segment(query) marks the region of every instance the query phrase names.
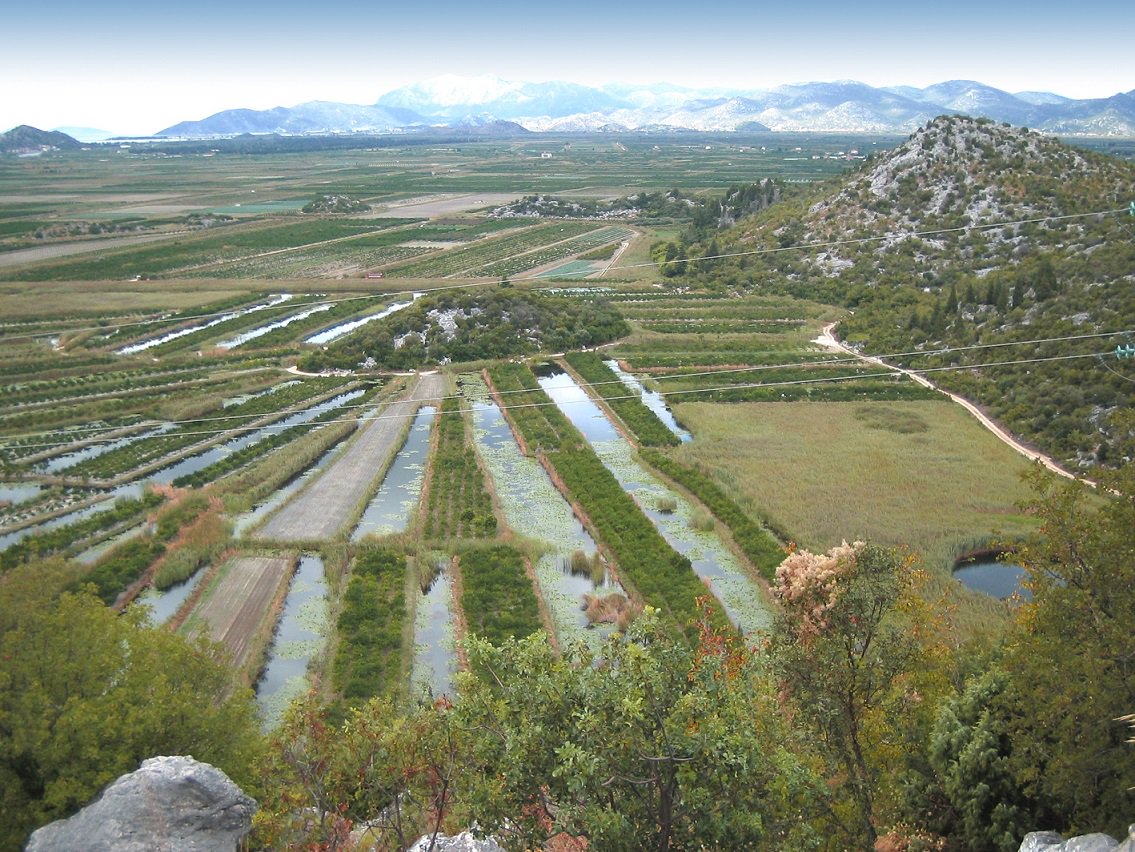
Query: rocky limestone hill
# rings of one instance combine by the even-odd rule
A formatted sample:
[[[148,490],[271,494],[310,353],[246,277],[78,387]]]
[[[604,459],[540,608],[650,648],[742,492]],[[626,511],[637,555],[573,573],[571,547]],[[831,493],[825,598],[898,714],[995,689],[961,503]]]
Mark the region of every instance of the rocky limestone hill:
[[[980,119],[944,115],[928,123],[893,151],[868,163],[834,194],[813,204],[804,216],[800,242],[838,241],[849,238],[875,239],[868,243],[837,246],[809,259],[819,268],[858,260],[867,252],[880,259],[875,271],[890,271],[883,258],[914,254],[913,272],[938,274],[951,267],[975,271],[992,269],[1051,247],[1082,253],[1088,247],[1068,238],[1090,234],[1094,221],[1071,218],[1082,214],[1125,207],[1135,173],[1130,164],[1075,148],[1040,133]]]
[[[1117,446],[1109,418],[1135,401],[1135,376],[1121,364],[1099,361],[1135,334],[1135,218],[1127,212],[1135,193],[1135,165],[1070,146],[1038,133],[983,119],[946,116],[933,119],[890,152],[869,158],[859,169],[798,203],[778,205],[718,238],[732,250],[751,253],[714,272],[717,277],[853,308],[855,313],[840,326],[843,336],[872,353],[928,352],[948,348],[948,353],[897,359],[907,366],[952,369],[934,375],[936,381],[985,405],[1011,429],[1077,468],[1106,463]]]

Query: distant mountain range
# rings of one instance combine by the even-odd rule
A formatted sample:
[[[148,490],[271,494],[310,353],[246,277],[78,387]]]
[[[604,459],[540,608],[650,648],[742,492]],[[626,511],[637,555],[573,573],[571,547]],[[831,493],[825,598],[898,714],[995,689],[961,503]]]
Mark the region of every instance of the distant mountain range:
[[[879,88],[852,81],[818,82],[782,86],[768,90],[698,90],[665,84],[636,86],[619,84],[595,87],[565,82],[516,82],[488,76],[470,78],[445,76],[387,92],[371,106],[318,101],[267,110],[230,109],[198,121],[185,121],[159,131],[158,136],[205,137],[254,133],[303,134],[412,132],[439,127],[501,133],[519,132],[730,131],[744,130],[909,133],[939,114],[964,114],[1063,135],[1135,136],[1135,90],[1107,98],[1075,100],[1044,92],[1009,93],[974,81],[954,80],[923,88],[902,86]]]

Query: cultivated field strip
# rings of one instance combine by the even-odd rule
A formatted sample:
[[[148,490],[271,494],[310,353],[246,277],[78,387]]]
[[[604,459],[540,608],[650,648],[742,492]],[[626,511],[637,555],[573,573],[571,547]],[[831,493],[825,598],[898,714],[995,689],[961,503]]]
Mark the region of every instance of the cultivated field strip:
[[[580,235],[601,230],[592,222],[561,222],[532,227],[494,239],[482,240],[457,248],[430,255],[420,260],[394,267],[387,273],[397,277],[444,277],[482,274],[478,271],[498,264],[510,261],[538,250],[546,250],[554,244],[562,243]],[[521,264],[525,269],[538,264],[534,258],[530,265]]]
[[[210,639],[223,643],[232,654],[234,666],[239,669],[245,662],[258,628],[283,583],[289,575],[293,560],[285,557],[246,557],[234,560],[195,610],[189,623],[205,630]]]
[[[256,535],[259,539],[286,542],[297,542],[332,538],[341,531],[360,502],[372,489],[375,478],[398,447],[399,439],[420,402],[440,398],[445,392],[444,378],[439,374],[418,376],[416,385],[405,398],[383,408],[376,418],[367,423],[346,451],[315,480],[268,520]]]

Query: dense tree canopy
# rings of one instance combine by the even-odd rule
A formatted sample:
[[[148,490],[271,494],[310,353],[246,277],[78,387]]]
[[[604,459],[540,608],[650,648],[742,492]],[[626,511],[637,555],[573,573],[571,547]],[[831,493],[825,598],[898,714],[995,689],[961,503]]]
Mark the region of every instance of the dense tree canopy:
[[[22,569],[15,570],[0,585],[0,848],[18,848],[31,828],[73,813],[116,777],[136,769],[145,757],[186,753],[219,767],[248,789],[255,789],[250,769],[259,744],[259,727],[254,703],[246,690],[230,695],[232,676],[211,645],[190,643],[170,633],[150,627],[143,609],[133,609],[120,615],[88,591],[53,596],[53,588]]]

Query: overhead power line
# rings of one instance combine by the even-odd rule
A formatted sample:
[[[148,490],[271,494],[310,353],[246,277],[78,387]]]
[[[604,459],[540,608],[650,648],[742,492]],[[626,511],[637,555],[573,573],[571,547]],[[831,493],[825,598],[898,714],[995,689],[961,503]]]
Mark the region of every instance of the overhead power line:
[[[724,253],[696,258],[687,258],[608,267],[607,272],[612,271],[736,257],[830,248],[845,245],[862,244],[884,240],[934,236],[942,234],[992,229],[1012,226],[1129,213],[1127,208],[1083,213],[1047,216],[924,231],[893,231],[874,236],[830,241],[821,241],[784,247],[766,248]],[[282,303],[270,309],[286,310],[378,298],[388,298],[497,285],[495,280],[469,281],[457,284],[415,287],[406,289],[311,301]],[[2,335],[1,340],[31,339],[64,334],[132,328],[170,322],[169,316],[114,324],[74,327],[58,330],[49,329],[17,335]],[[212,319],[232,313],[233,309],[190,315],[176,318],[177,323]],[[524,281],[538,280],[536,275],[527,277],[517,276],[513,280]]]
[[[923,231],[896,231],[868,237],[813,242],[790,246],[757,249],[691,258],[684,258],[610,267],[608,271],[674,264],[735,257],[769,254],[862,244],[892,239],[919,238],[944,234],[989,229],[1051,221],[1057,221],[1099,216],[1127,213],[1127,208],[1074,214],[1047,216],[1003,222],[979,224]]]
[[[854,381],[873,378],[894,377],[904,374],[925,374],[1097,358],[1110,354],[1106,351],[980,363],[918,368],[890,367],[878,372],[839,376],[823,376],[767,382],[746,382],[666,391],[667,396],[675,396]],[[1004,343],[971,346],[966,349],[989,348],[1121,335],[1131,333],[1126,331],[1068,337],[1045,338],[1008,344]],[[179,434],[196,437],[213,437],[247,427],[235,426],[225,429],[207,429]],[[341,418],[322,421],[321,425],[357,421],[362,423],[386,419],[386,415],[376,414],[372,416]],[[736,373],[739,368],[727,369],[668,376],[658,378],[689,378]],[[235,419],[232,417],[219,416],[215,417],[165,421],[174,425],[188,425]],[[416,400],[425,406],[451,399],[466,399],[461,393]],[[556,405],[553,400],[504,406],[509,410]],[[344,410],[374,408],[382,403],[373,402],[343,405]],[[796,368],[801,364],[789,364],[740,368],[744,370]],[[606,401],[641,398],[638,393],[629,392],[621,395],[602,397]],[[58,442],[39,444],[21,444],[21,450],[57,447]],[[847,358],[833,361],[818,361],[805,366],[825,367],[844,362]],[[10,436],[7,440],[38,437],[49,433],[35,432]],[[499,392],[499,396],[536,392],[526,388]],[[289,427],[276,423],[254,428],[282,430]],[[592,386],[623,383],[618,378],[612,381],[588,383]],[[897,356],[893,355],[865,356],[883,360]],[[281,418],[297,411],[289,410],[281,413]],[[250,419],[265,415],[244,415]],[[862,364],[862,358],[849,359]],[[86,446],[101,442],[95,440]],[[462,407],[461,412],[471,410]]]

